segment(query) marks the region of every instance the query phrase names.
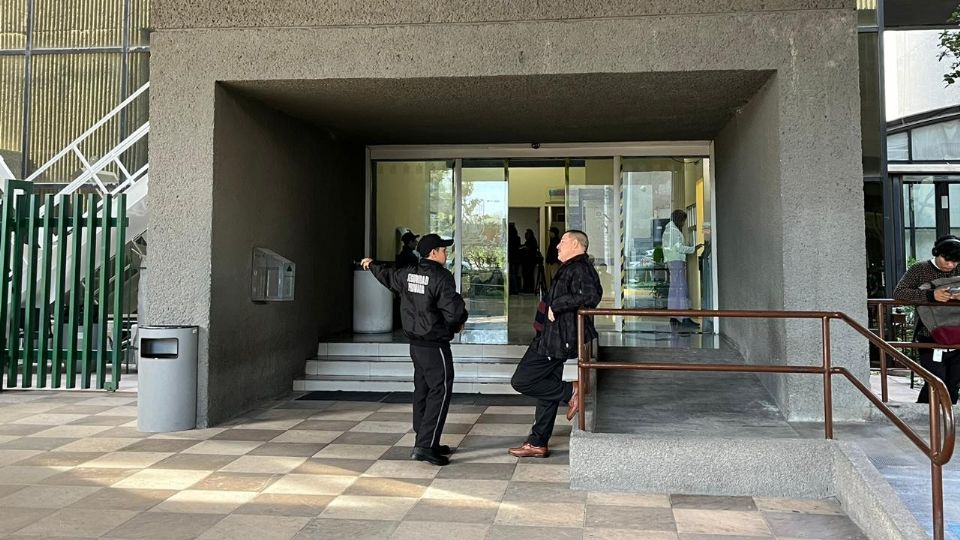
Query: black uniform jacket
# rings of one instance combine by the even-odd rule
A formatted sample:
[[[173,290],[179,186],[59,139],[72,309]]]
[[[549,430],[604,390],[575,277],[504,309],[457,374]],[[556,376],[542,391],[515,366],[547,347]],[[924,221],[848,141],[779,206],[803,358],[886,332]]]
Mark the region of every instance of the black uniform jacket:
[[[405,246],[398,254],[395,261],[395,267],[412,266],[418,265],[419,259],[413,250]]]
[[[536,349],[542,355],[558,359],[568,359],[577,357],[577,311],[581,308],[595,308],[602,298],[602,288],[598,274],[585,253],[566,261],[555,273],[548,295],[545,299],[546,304],[553,310],[555,321],[546,321]],[[588,342],[596,338],[597,334],[592,317],[588,317],[585,322],[585,338]]]
[[[401,321],[404,332],[414,345],[427,346],[448,343],[454,336],[457,331],[466,321],[468,316],[463,298],[457,293],[454,277],[445,267],[434,261],[425,258],[420,260],[418,265],[394,268],[378,264],[371,264],[370,269],[374,276],[385,286],[401,296]]]

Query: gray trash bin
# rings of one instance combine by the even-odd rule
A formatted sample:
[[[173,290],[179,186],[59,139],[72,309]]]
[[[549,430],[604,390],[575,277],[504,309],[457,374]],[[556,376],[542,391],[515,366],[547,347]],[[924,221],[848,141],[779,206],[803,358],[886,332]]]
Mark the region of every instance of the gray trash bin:
[[[393,293],[379,282],[370,271],[366,271],[358,268],[354,272],[353,325],[354,333],[380,333],[391,332],[393,328]]]
[[[188,430],[196,427],[197,354],[198,342],[198,326],[140,326],[139,331],[138,389],[138,430],[142,432],[167,432]]]

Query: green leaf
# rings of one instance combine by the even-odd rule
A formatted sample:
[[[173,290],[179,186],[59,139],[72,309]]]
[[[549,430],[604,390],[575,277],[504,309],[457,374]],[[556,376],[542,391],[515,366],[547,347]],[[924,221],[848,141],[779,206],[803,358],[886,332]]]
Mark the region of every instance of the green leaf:
[[[949,57],[949,66],[947,71],[944,75],[944,80],[947,86],[954,84],[960,77],[960,32],[955,29],[946,29],[939,35],[940,49],[937,55],[938,61],[942,61]],[[960,4],[954,12],[953,12],[947,22],[955,27],[960,26]]]

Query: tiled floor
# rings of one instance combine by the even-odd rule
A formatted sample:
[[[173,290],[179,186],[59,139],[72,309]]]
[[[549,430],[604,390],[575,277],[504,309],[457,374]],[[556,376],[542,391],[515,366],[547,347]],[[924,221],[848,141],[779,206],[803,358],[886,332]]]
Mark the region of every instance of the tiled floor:
[[[441,468],[410,460],[409,405],[342,401],[278,401],[218,428],[169,434],[143,434],[136,431],[136,394],[108,394],[7,391],[0,394],[0,537],[157,538],[303,538],[457,538],[552,538],[700,539],[719,538],[862,538],[861,533],[833,500],[784,500],[743,497],[704,497],[586,492],[569,490],[568,457],[569,423],[559,422],[550,459],[521,461],[506,454],[505,448],[521,441],[532,418],[532,407],[453,404],[443,442],[458,447],[451,465]]]

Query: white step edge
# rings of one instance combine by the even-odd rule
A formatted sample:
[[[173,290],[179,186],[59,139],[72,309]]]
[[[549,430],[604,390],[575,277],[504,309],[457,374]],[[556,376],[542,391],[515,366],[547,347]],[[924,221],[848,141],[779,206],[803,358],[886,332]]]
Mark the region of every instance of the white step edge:
[[[373,343],[351,342],[330,342],[318,344],[317,356],[370,356],[393,357],[409,357],[409,343]],[[463,344],[453,343],[450,348],[454,356],[500,358],[521,358],[529,346],[525,345]]]
[[[331,389],[379,391],[380,387],[394,388],[399,386],[412,389],[413,370],[412,365],[408,372],[384,372],[380,371],[364,373],[309,373],[295,380],[293,385],[295,391],[302,391],[307,387],[312,390],[327,390]],[[513,370],[489,371],[458,369],[455,375],[454,385],[477,385],[471,392],[485,393],[485,389],[503,386],[510,389],[510,393],[515,393],[509,385]],[[576,365],[564,365],[563,380],[575,380],[577,375]],[[473,367],[483,367],[483,364],[474,364]],[[501,393],[502,388],[490,393]],[[495,385],[489,388],[485,385]]]
[[[327,391],[412,392],[414,388],[413,382],[395,381],[325,380],[310,379],[294,381],[294,391],[300,392],[319,391]],[[513,395],[517,394],[508,383],[488,383],[454,382],[453,392],[458,393],[504,394]]]
[[[409,359],[386,361],[380,358],[362,360],[349,358],[341,359],[326,359],[308,360],[305,364],[304,373],[309,376],[321,376],[325,375],[362,377],[375,376],[394,376],[413,377],[413,365]],[[480,359],[476,362],[469,359],[463,359],[454,363],[454,368],[457,376],[496,377],[505,377],[509,379],[515,371],[517,366],[517,361],[508,359],[502,362],[491,361],[491,359]],[[577,370],[576,360],[568,360],[564,366],[564,378],[575,378]]]

